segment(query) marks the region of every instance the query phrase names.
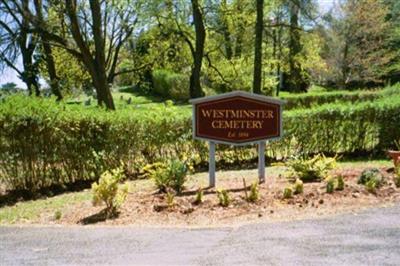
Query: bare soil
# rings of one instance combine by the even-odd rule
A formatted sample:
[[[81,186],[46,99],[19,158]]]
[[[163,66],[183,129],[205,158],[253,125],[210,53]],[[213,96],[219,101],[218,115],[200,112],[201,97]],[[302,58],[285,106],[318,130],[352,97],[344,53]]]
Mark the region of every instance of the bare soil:
[[[229,194],[232,200],[228,207],[220,207],[215,188],[204,189],[204,201],[200,204],[194,204],[196,193],[200,186],[205,187],[207,183],[207,172],[191,176],[186,190],[180,195],[175,197],[173,206],[167,206],[166,195],[156,191],[150,180],[139,180],[132,183],[130,192],[117,218],[106,219],[101,207],[93,207],[90,201],[87,201],[73,205],[63,211],[61,219],[55,221],[54,214],[43,214],[38,222],[42,224],[86,224],[119,225],[178,227],[184,226],[195,227],[226,226],[239,225],[251,222],[274,221],[315,218],[344,213],[354,212],[371,207],[390,206],[400,201],[400,189],[395,186],[393,182],[394,175],[384,167],[379,168],[386,178],[385,184],[374,194],[366,191],[363,185],[357,184],[358,177],[365,167],[345,167],[332,171],[331,175],[343,175],[346,184],[344,191],[336,191],[332,194],[326,193],[326,182],[304,183],[304,194],[295,195],[290,199],[283,199],[283,189],[291,185],[284,177],[284,167],[274,167],[274,171],[267,174],[267,181],[259,186],[260,198],[256,203],[250,203],[245,200],[245,191],[242,178],[245,178],[248,190],[250,184],[257,181],[257,170],[231,171],[225,171],[217,172],[217,188],[228,188]]]

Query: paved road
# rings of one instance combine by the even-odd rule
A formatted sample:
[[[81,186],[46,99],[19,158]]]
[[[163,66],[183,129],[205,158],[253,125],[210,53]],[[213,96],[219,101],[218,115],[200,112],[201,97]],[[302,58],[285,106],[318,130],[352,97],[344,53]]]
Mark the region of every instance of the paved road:
[[[328,219],[256,224],[232,228],[194,229],[149,229],[126,227],[0,227],[0,265],[132,265],[400,265],[400,206],[370,210],[357,215],[347,214]]]

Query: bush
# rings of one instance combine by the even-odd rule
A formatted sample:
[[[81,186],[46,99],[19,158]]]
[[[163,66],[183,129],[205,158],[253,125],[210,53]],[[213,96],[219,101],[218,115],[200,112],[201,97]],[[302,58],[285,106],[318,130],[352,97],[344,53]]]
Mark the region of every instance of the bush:
[[[333,178],[328,178],[327,181],[326,188],[326,192],[331,194],[332,193],[334,192],[335,188],[335,179]]]
[[[336,190],[342,191],[343,189],[344,191],[345,184],[343,176],[342,177],[341,175],[337,177],[337,185]]]
[[[397,188],[400,188],[400,165],[398,165],[395,169],[395,173],[394,182]]]
[[[284,199],[288,199],[293,197],[293,192],[292,188],[288,187],[286,187],[285,189],[284,187],[283,193],[283,197]]]
[[[186,75],[175,73],[164,69],[160,69],[153,71],[153,81],[154,91],[158,94],[166,98],[170,97],[175,100],[189,100],[189,77]]]
[[[226,190],[220,189],[222,190],[217,190],[217,194],[220,206],[226,207],[230,205],[231,201],[228,191]]]
[[[304,190],[303,180],[302,182],[300,179],[296,179],[296,180],[294,184],[294,194],[302,194]]]
[[[255,182],[251,184],[250,189],[250,193],[247,199],[250,202],[254,202],[258,201],[260,197],[259,194],[259,187],[257,182]]]
[[[378,186],[377,181],[375,179],[371,179],[369,180],[365,183],[365,187],[368,192],[375,194],[376,192],[376,190]]]
[[[107,171],[102,174],[97,184],[95,181],[92,185],[93,201],[93,205],[98,205],[103,202],[106,206],[106,209],[105,209],[107,217],[111,217],[117,214],[118,208],[122,205],[125,200],[127,196],[128,190],[128,186],[120,186],[119,184],[123,177],[122,171],[119,169],[115,169],[117,170]]]
[[[302,182],[312,182],[319,181],[323,179],[328,175],[328,171],[334,168],[336,164],[336,158],[325,157],[324,155],[319,154],[310,159],[302,158],[294,158],[288,161],[286,164],[289,168],[289,178],[293,178],[295,177],[299,178]]]
[[[204,194],[203,189],[200,188],[196,193],[195,200],[194,199],[194,204],[201,204],[203,202],[203,198]]]
[[[384,180],[384,176],[382,174],[379,169],[375,168],[371,168],[369,169],[365,169],[361,174],[359,177],[358,182],[360,184],[367,185],[367,183],[371,181],[370,186],[374,185],[374,187],[379,187],[383,184]]]
[[[93,106],[87,107],[54,102],[54,99],[32,98],[18,95],[8,96],[0,106],[0,181],[10,190],[28,190],[33,191],[54,186],[62,186],[79,181],[96,181],[105,170],[117,168],[123,161],[127,174],[132,177],[137,176],[145,165],[167,160],[181,160],[184,155],[196,154],[197,158],[192,161],[194,166],[202,165],[207,161],[208,155],[207,143],[200,141],[193,141],[190,109],[179,106],[150,105],[146,107],[134,105],[118,106],[118,111],[110,112]],[[305,110],[285,111],[283,119],[284,135],[282,139],[270,143],[266,156],[279,159],[287,158],[295,154],[340,153],[381,152],[394,147],[393,139],[400,139],[400,97],[394,94],[389,97],[381,97],[374,101],[355,104],[333,103]],[[216,156],[217,163],[235,164],[253,160],[258,156],[253,147],[231,147],[224,145],[218,145]]]
[[[309,108],[325,104],[332,103],[351,103],[355,104],[366,101],[372,101],[393,95],[397,95],[400,94],[399,85],[400,84],[380,90],[369,90],[349,91],[339,90],[328,92],[322,92],[302,94],[294,94],[286,96],[280,97],[286,101],[285,110],[290,110],[300,108]]]
[[[185,164],[177,160],[174,160],[163,166],[161,166],[151,174],[152,178],[153,178],[158,189],[162,192],[167,192],[167,189],[170,188],[174,189],[177,193],[181,193],[184,187],[184,183],[186,182],[187,168]]]

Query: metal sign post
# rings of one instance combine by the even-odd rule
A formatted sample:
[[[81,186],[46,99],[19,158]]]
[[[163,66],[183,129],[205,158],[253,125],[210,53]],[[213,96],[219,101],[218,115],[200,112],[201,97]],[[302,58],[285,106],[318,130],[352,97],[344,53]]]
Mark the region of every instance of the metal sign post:
[[[215,187],[215,143],[211,141],[209,143],[209,186],[211,187]]]
[[[264,141],[260,141],[258,145],[258,171],[259,183],[264,183],[265,181],[265,143]]]

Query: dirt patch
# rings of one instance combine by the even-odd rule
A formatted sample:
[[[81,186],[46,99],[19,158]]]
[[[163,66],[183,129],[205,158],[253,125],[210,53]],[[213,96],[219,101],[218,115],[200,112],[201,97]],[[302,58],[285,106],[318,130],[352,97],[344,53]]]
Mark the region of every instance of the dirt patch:
[[[273,221],[314,218],[337,214],[357,211],[364,208],[391,205],[400,201],[400,189],[393,184],[393,174],[387,172],[387,168],[381,167],[381,172],[386,176],[386,183],[374,194],[367,192],[364,186],[357,184],[358,177],[364,168],[345,167],[334,171],[330,174],[343,176],[346,184],[343,191],[336,191],[331,194],[326,193],[326,186],[324,182],[304,183],[304,193],[297,195],[290,199],[283,199],[282,190],[290,184],[283,176],[284,168],[277,167],[268,175],[267,182],[259,186],[260,200],[255,203],[248,203],[245,199],[245,191],[242,179],[246,178],[247,185],[256,182],[257,170],[217,172],[217,188],[228,188],[232,201],[228,207],[220,207],[215,189],[204,189],[204,201],[200,204],[194,204],[196,193],[200,185],[205,187],[207,182],[207,173],[198,174],[190,178],[187,189],[179,196],[175,197],[174,206],[167,206],[166,194],[158,194],[150,180],[135,181],[126,201],[122,207],[119,216],[113,219],[102,219],[94,220],[96,224],[111,225],[160,226],[179,226],[202,227],[236,225],[250,222]],[[85,201],[63,210],[61,219],[55,220],[54,215],[49,213],[42,215],[39,222],[43,224],[86,224],[91,217],[101,216],[102,207],[93,207],[90,201]]]

